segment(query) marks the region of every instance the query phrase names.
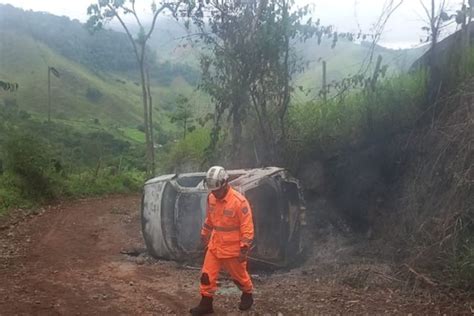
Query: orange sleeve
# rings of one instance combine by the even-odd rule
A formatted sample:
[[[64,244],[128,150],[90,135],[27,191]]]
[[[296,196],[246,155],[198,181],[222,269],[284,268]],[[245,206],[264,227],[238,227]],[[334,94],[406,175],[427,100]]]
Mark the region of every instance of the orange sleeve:
[[[241,208],[238,213],[240,220],[240,247],[250,247],[253,241],[254,235],[254,227],[253,222],[252,211],[250,206],[246,198],[241,204]]]
[[[209,207],[209,196],[207,200],[206,213],[206,217],[201,230],[201,236],[208,240],[213,229],[213,224],[210,216]]]

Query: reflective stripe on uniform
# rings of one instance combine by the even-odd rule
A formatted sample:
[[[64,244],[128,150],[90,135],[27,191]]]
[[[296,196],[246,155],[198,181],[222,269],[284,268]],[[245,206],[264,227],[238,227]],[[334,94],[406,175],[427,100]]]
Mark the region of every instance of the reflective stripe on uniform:
[[[216,231],[224,232],[239,231],[240,229],[240,227],[238,226],[229,226],[223,227],[225,226],[215,226],[214,229]]]

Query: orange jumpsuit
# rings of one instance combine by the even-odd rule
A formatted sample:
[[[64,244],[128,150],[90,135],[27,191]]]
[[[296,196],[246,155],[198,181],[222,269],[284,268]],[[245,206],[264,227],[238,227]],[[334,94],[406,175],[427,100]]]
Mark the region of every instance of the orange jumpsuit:
[[[201,236],[207,243],[208,247],[202,270],[200,291],[203,296],[212,297],[217,289],[217,278],[222,267],[229,272],[235,284],[245,293],[252,293],[253,285],[250,277],[247,271],[247,260],[239,260],[240,252],[242,247],[249,249],[254,237],[254,229],[251,209],[247,200],[242,194],[230,187],[227,193],[223,199],[216,199],[213,194],[209,194],[206,214],[206,218],[201,231]]]

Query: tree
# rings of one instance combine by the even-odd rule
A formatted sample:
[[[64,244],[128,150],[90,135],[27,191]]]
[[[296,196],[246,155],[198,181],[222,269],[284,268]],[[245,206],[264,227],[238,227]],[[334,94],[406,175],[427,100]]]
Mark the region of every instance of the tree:
[[[427,104],[432,104],[434,103],[440,88],[441,80],[441,76],[439,68],[437,64],[437,48],[440,35],[442,30],[445,28],[446,24],[452,17],[446,13],[446,0],[438,0],[440,1],[432,0],[430,2],[430,6],[426,5],[423,0],[419,0],[422,7],[425,13],[425,15],[427,26],[423,27],[422,29],[427,32],[427,37],[426,42],[430,42],[429,63],[430,74],[428,78],[427,89]]]
[[[447,22],[452,18],[446,11],[446,0],[440,0],[438,4],[436,0],[431,0],[430,6],[426,5],[423,0],[420,0],[420,3],[425,13],[425,22],[429,25],[422,28],[426,32],[428,36],[426,41],[430,43],[432,56],[434,56],[436,47],[438,43],[441,32],[445,27]]]
[[[204,14],[194,16],[193,22],[200,30],[201,39],[209,46],[211,54],[202,56],[201,61],[202,75],[202,83],[200,87],[212,97],[216,110],[215,125],[212,135],[211,146],[215,146],[219,139],[222,118],[226,114],[231,125],[233,164],[239,164],[241,160],[243,124],[255,117],[257,133],[265,155],[262,159],[264,163],[274,162],[278,145],[285,139],[285,122],[292,90],[291,81],[292,75],[302,67],[292,49],[291,41],[297,39],[304,40],[312,36],[321,36],[331,33],[331,28],[320,27],[319,22],[313,23],[311,18],[305,23],[301,21],[309,9],[292,10],[293,0],[276,0],[220,1],[212,0],[200,11]]]
[[[362,64],[359,72],[364,74],[369,71],[373,61],[375,50],[378,45],[387,24],[392,15],[399,9],[404,2],[404,0],[386,0],[383,6],[381,13],[372,28],[372,34],[370,35],[365,34],[365,35],[362,34],[362,30],[359,30],[358,38],[362,37],[364,41],[368,37],[372,38],[369,53]]]
[[[460,46],[462,51],[462,65],[466,65],[469,61],[471,42],[471,27],[472,29],[471,23],[473,16],[474,0],[469,0],[466,5],[466,0],[464,0],[462,6],[461,10],[458,10],[456,14],[456,23],[461,26],[462,31],[461,44]],[[462,66],[460,71],[463,75],[467,75],[467,67]]]
[[[190,106],[189,99],[184,96],[180,94],[177,98],[176,102],[177,106],[176,111],[171,116],[171,123],[178,123],[183,130],[183,139],[185,139],[188,132],[194,130],[195,127],[192,124],[194,120]]]
[[[91,30],[98,30],[103,28],[104,24],[114,20],[118,21],[126,33],[135,55],[140,74],[142,93],[144,120],[144,124],[146,140],[146,150],[147,172],[147,176],[153,176],[155,171],[153,122],[152,111],[153,110],[149,77],[148,72],[150,62],[147,58],[147,44],[153,33],[158,18],[163,12],[168,12],[176,17],[178,10],[186,1],[163,1],[158,6],[154,0],[151,5],[152,18],[150,26],[146,27],[137,13],[135,0],[98,0],[96,4],[92,4],[88,7],[87,11],[89,18],[87,25]],[[139,29],[138,33],[134,37],[131,32],[132,23],[127,24],[124,18],[126,15],[132,17]]]

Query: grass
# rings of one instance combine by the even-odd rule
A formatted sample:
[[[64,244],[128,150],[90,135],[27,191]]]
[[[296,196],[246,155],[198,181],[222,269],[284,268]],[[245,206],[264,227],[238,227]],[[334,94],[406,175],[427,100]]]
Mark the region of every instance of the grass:
[[[97,73],[91,71],[82,66],[67,59],[41,43],[33,40],[29,35],[19,33],[0,31],[0,78],[19,83],[20,87],[18,91],[7,96],[11,99],[15,99],[21,109],[30,112],[39,119],[45,119],[47,115],[48,96],[47,83],[47,69],[48,65],[56,68],[60,72],[61,78],[51,77],[52,102],[51,111],[52,118],[56,120],[76,122],[72,124],[95,128],[94,123],[98,121],[103,128],[121,127],[127,129],[133,126],[137,126],[143,122],[143,116],[141,90],[137,84],[138,80],[129,74]],[[169,132],[173,133],[176,127],[170,123],[167,113],[174,110],[175,97],[179,94],[187,95],[195,101],[196,112],[201,114],[200,108],[207,108],[207,98],[197,91],[184,80],[177,78],[170,87],[162,87],[155,84],[152,88],[155,111],[155,121],[164,127]],[[99,96],[91,99],[87,92],[91,90],[98,91]],[[138,134],[127,131],[127,136],[133,135],[132,139],[139,139]],[[0,94],[0,100],[6,96]]]
[[[0,159],[2,166],[0,173],[0,210],[3,214],[7,209],[18,208],[29,208],[35,205],[47,203],[53,199],[67,197],[72,198],[90,196],[97,196],[110,193],[119,193],[138,192],[145,180],[144,173],[140,168],[141,160],[139,150],[137,155],[137,149],[105,132],[97,133],[83,132],[62,126],[57,123],[47,124],[48,129],[43,129],[36,122],[24,120],[16,123],[15,127],[7,129],[7,138],[0,142]]]
[[[326,102],[320,101],[304,102],[293,105],[289,111],[289,133],[288,137],[291,141],[287,143],[285,150],[287,155],[286,160],[292,168],[297,168],[300,162],[312,156],[314,151],[320,149],[325,153],[330,156],[344,148],[350,148],[355,145],[381,138],[405,127],[412,126],[420,110],[419,104],[423,101],[424,91],[425,73],[421,73],[402,75],[379,82],[375,93],[369,93],[362,91],[354,91],[342,99],[331,99]],[[368,126],[369,117],[372,117],[372,128]]]
[[[137,192],[144,181],[143,163],[144,157],[140,144],[125,137],[119,129],[112,126],[105,127],[98,124],[92,126],[90,122],[53,120],[50,124],[37,117],[30,117],[16,108],[0,106],[0,210],[5,210],[18,207],[27,208],[37,204],[46,203],[52,199],[63,197],[74,197],[107,194],[105,193]]]
[[[6,214],[9,209],[14,208],[30,208],[36,204],[32,201],[28,200],[23,197],[19,188],[14,185],[14,180],[11,175],[0,175],[0,217]]]
[[[93,171],[86,171],[66,176],[54,176],[54,188],[55,194],[54,198],[62,197],[73,198],[81,198],[86,197],[99,196],[111,193],[128,193],[139,192],[144,182],[145,178],[144,173],[136,171],[126,171],[119,174],[113,174],[109,172],[111,170],[104,170],[99,175],[95,175]],[[8,210],[15,208],[23,208],[28,209],[40,204],[47,203],[50,199],[42,198],[33,198],[22,193],[18,186],[11,186],[12,182],[18,182],[17,176],[10,174],[4,174],[0,176],[0,217],[7,214]]]
[[[126,138],[134,141],[135,142],[144,144],[145,142],[145,134],[142,132],[134,128],[120,128],[120,130]]]
[[[137,88],[129,87],[119,89],[119,83],[113,83],[105,81],[78,65],[66,59],[25,35],[19,35],[8,32],[1,32],[0,49],[2,57],[0,61],[0,75],[19,83],[20,88],[15,95],[17,102],[24,109],[46,117],[48,100],[47,85],[47,69],[48,65],[55,67],[60,72],[61,78],[52,77],[51,82],[52,103],[51,112],[53,118],[73,119],[93,119],[97,118],[106,121],[126,122],[131,120],[138,121],[140,117],[138,106],[132,106],[139,103]],[[102,93],[102,97],[97,102],[92,102],[87,99],[87,91],[89,87],[93,87]]]
[[[106,170],[95,176],[94,173],[89,171],[71,175],[64,179],[65,190],[63,195],[74,198],[79,197],[98,196],[110,193],[124,193],[139,192],[145,180],[144,174],[136,171],[129,171],[118,174],[112,174],[107,172],[111,170]]]

